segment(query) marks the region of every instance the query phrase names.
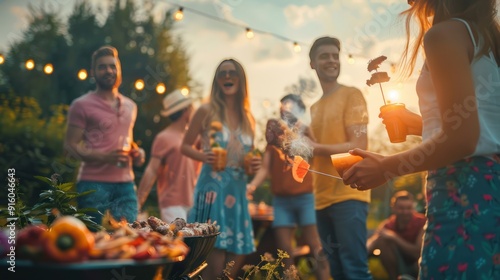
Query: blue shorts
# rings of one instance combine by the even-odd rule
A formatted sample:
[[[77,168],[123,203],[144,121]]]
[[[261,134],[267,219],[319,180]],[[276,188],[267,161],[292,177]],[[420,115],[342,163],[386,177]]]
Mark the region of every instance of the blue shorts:
[[[77,190],[79,193],[90,190],[96,190],[93,193],[83,196],[77,198],[78,206],[80,208],[95,208],[101,213],[89,213],[88,215],[93,217],[95,222],[100,225],[102,221],[103,214],[109,209],[113,218],[119,221],[124,218],[130,223],[136,220],[138,212],[138,205],[134,182],[114,183],[83,181],[77,182]]]
[[[310,193],[303,194],[294,196],[274,196],[273,199],[274,216],[273,227],[293,227],[297,225],[299,226],[316,225],[316,218],[314,204],[314,195]]]

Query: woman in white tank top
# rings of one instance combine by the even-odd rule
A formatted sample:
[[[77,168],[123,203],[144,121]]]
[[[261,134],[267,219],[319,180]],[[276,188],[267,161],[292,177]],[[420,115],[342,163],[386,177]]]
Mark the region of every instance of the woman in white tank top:
[[[421,29],[412,48],[407,47],[403,55],[403,64],[409,76],[413,70],[419,50],[422,45],[426,60],[417,83],[417,91],[422,117],[409,111],[399,117],[409,127],[408,131],[423,135],[423,143],[412,149],[395,155],[384,156],[357,149],[351,153],[363,156],[363,160],[344,173],[343,179],[345,183],[361,190],[374,188],[397,176],[428,170],[426,190],[427,200],[427,222],[419,274],[420,279],[500,279],[500,74],[498,65],[500,60],[500,30],[496,14],[497,0],[409,0],[411,7],[402,13],[407,19],[407,40],[410,41],[410,23],[415,17]]]

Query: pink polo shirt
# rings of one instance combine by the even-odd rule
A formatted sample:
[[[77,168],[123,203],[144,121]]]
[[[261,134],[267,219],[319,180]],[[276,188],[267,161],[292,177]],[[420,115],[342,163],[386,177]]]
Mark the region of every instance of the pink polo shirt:
[[[158,200],[160,208],[175,206],[181,206],[192,207],[193,201],[194,190],[197,178],[200,163],[182,154],[180,149],[184,135],[184,133],[172,129],[166,128],[156,136],[152,147],[151,156],[157,158],[161,161],[161,165],[158,171],[157,186]]]
[[[123,95],[119,94],[120,105],[118,110],[113,109],[110,104],[106,103],[103,98],[93,92],[89,92],[73,101],[70,107],[68,115],[68,125],[75,126],[84,129],[84,133],[83,140],[87,149],[95,150],[106,153],[119,149],[121,145],[119,142],[120,137],[129,137],[131,142],[133,139],[133,129],[137,114],[137,107],[133,100]],[[134,174],[132,168],[132,159],[130,158],[129,162],[125,168],[121,168],[112,163],[82,162],[77,179],[79,181],[118,182],[129,182],[134,180]]]

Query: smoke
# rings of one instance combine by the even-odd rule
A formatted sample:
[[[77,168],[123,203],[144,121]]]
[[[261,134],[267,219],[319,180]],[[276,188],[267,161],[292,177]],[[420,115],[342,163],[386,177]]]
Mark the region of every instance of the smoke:
[[[307,127],[299,121],[297,119],[293,114],[289,114],[291,115],[282,116],[284,122],[286,122],[286,129],[284,135],[284,139],[282,143],[282,148],[288,156],[292,157],[295,156],[300,156],[307,160],[312,158],[313,152],[313,147],[311,146],[309,138],[305,136]]]

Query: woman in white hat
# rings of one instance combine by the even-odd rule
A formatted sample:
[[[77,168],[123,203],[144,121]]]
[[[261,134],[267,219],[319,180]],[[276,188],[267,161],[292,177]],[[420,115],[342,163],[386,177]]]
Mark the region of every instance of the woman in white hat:
[[[190,126],[185,136],[182,147],[182,153],[204,163],[195,190],[195,205],[189,215],[188,222],[217,222],[221,233],[218,237],[213,251],[207,259],[209,265],[203,274],[204,279],[216,279],[220,277],[227,263],[234,261],[234,265],[228,273],[235,275],[243,264],[244,256],[255,251],[252,224],[248,208],[248,201],[246,195],[247,176],[244,171],[243,164],[245,154],[253,148],[255,122],[250,109],[246,75],[242,65],[233,59],[228,59],[221,62],[217,68],[213,81],[210,99],[208,103],[201,105],[194,115]],[[220,172],[212,166],[216,159],[211,149],[214,145],[227,150],[227,161],[224,169]],[[200,136],[203,150],[196,149],[195,143]],[[260,160],[255,158],[253,168],[258,169],[260,165]]]

